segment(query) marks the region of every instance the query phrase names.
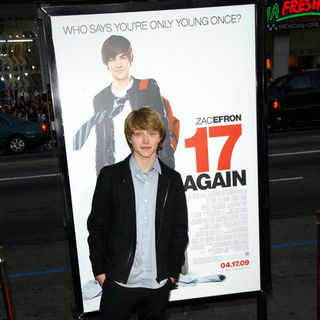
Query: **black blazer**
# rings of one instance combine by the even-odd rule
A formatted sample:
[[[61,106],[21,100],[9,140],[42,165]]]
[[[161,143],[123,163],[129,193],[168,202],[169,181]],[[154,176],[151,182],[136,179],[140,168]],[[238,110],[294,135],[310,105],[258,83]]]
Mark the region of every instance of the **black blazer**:
[[[133,263],[136,245],[136,220],[134,188],[129,163],[130,156],[123,161],[113,165],[104,167],[99,174],[92,202],[92,209],[87,222],[89,234],[88,241],[93,272],[94,276],[105,273],[107,277],[126,284]],[[180,174],[159,161],[162,173],[159,177],[156,204],[156,242],[157,282],[170,277],[177,278],[184,261],[184,253],[188,240],[187,208],[184,189]]]

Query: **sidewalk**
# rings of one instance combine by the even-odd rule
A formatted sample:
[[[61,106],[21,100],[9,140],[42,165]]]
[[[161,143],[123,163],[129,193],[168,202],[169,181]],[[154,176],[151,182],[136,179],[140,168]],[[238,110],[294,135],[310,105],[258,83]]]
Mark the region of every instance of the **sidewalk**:
[[[284,218],[271,221],[272,294],[268,298],[268,320],[307,320],[316,319],[317,301],[317,264],[316,225],[314,216],[302,216],[304,217]],[[68,260],[68,253],[65,242],[19,247],[5,249],[7,272],[11,276],[9,280],[12,292],[17,320],[28,320],[35,319],[48,320],[59,319],[63,320],[72,319],[73,292],[70,272],[63,269],[69,267]],[[246,320],[257,319],[256,310],[256,298],[240,300],[201,304],[176,308],[168,308],[168,320],[186,319],[191,320],[221,319],[228,320]],[[0,320],[6,319],[1,296],[0,307]],[[31,273],[46,270],[56,271],[48,274]]]

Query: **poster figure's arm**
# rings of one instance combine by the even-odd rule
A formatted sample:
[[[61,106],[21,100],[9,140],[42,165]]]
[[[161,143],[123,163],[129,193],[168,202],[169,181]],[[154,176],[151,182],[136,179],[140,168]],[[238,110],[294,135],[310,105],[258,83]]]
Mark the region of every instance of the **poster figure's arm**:
[[[102,121],[105,116],[105,112],[98,112],[81,126],[75,135],[73,139],[73,150],[80,150],[83,146],[88,138],[93,127],[94,126]]]
[[[104,89],[98,94],[94,97],[93,101],[94,113],[97,114],[101,113],[105,113],[103,120],[96,124],[95,128],[96,134],[96,151],[95,149],[96,157],[96,171],[97,177],[101,169],[106,165],[113,164],[115,160],[113,152],[114,148],[113,129],[113,121],[107,116],[110,112],[108,108],[105,108],[110,104],[109,100],[110,100],[107,89]]]
[[[170,136],[170,130],[168,116],[166,111],[165,106],[161,97],[159,88],[157,82],[153,79],[149,79],[148,87],[149,95],[149,99],[151,102],[150,107],[159,113],[163,120],[166,130],[166,137],[164,141],[163,146],[159,153],[159,156],[162,161],[170,167],[173,168],[175,167],[174,151],[171,143]]]

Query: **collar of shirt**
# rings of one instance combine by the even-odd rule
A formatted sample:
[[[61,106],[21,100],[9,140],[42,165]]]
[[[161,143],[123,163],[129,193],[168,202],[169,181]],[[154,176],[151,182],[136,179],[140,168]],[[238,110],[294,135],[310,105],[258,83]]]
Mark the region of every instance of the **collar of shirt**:
[[[121,90],[113,89],[111,85],[111,92],[115,95],[113,96],[120,97],[124,97],[129,89],[132,87],[133,83],[133,79],[132,78],[128,86],[125,88]]]
[[[133,155],[131,155],[129,163],[131,172],[132,172],[132,175],[136,177],[140,182],[144,182],[147,178],[155,172],[156,172],[159,174],[161,174],[161,169],[158,157],[156,157],[156,159],[152,167],[147,173],[143,172],[136,162]]]

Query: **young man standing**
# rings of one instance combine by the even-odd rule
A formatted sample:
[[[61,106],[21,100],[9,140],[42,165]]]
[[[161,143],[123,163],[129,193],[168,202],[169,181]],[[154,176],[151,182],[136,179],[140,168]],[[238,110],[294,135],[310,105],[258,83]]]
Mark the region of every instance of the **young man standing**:
[[[130,70],[133,59],[133,54],[130,42],[122,36],[112,35],[103,43],[101,52],[103,61],[110,73],[112,78],[112,83],[97,94],[93,99],[94,111],[94,116],[84,126],[83,132],[78,131],[74,139],[74,150],[82,149],[81,148],[88,136],[94,123],[96,130],[96,171],[98,175],[102,167],[106,165],[110,165],[123,159],[128,153],[128,147],[123,134],[123,124],[126,117],[131,111],[143,107],[148,107],[158,112],[163,120],[165,126],[167,138],[159,155],[160,159],[164,161],[168,166],[174,168],[174,152],[169,138],[170,134],[168,118],[163,101],[160,94],[159,88],[155,80],[151,79],[140,80],[131,76]]]
[[[130,112],[125,121],[125,134],[126,140],[132,152],[126,159],[116,164],[104,167],[99,174],[92,204],[92,210],[88,219],[90,257],[94,275],[103,288],[100,309],[100,318],[108,320],[128,320],[133,312],[137,312],[139,319],[149,319],[160,320],[164,319],[169,293],[178,276],[184,261],[184,252],[188,241],[187,228],[187,209],[184,189],[180,174],[167,166],[158,158],[157,151],[164,141],[166,131],[162,120],[158,113],[149,108],[143,108]]]

